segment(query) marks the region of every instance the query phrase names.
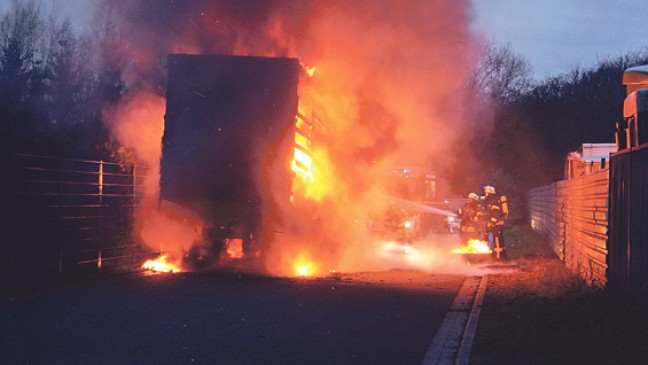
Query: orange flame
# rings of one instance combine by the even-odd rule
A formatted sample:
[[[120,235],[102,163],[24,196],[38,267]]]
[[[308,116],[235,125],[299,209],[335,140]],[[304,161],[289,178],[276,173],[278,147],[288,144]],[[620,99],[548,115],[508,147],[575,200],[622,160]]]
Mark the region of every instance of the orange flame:
[[[488,245],[486,241],[474,239],[469,239],[467,246],[457,248],[452,251],[452,253],[457,254],[489,254],[492,252]]]
[[[244,256],[243,247],[243,240],[239,238],[235,239],[227,239],[226,242],[226,249],[227,253],[230,258],[239,259],[243,257]]]
[[[307,277],[315,275],[316,269],[314,263],[310,260],[303,256],[299,256],[293,263],[294,272],[295,276]]]
[[[300,64],[308,77],[310,78],[314,76],[315,72],[317,71],[317,67],[315,66],[307,66],[300,62]]]
[[[313,77],[317,69],[315,66],[311,67],[306,66],[305,69],[306,72],[309,77]]]
[[[313,131],[313,123],[302,114],[301,109],[296,118],[295,129],[295,135],[294,140],[295,144],[294,157],[292,166],[292,170],[297,174],[305,184],[312,183],[314,178],[312,173],[313,165],[313,148],[311,139]]]
[[[313,177],[311,172],[312,164],[312,158],[298,148],[295,148],[295,154],[293,164],[293,171],[299,175],[303,179],[308,181],[312,181]]]
[[[155,259],[147,260],[142,266],[142,268],[148,270],[158,272],[164,272],[168,273],[169,272],[174,273],[182,271],[179,267],[174,264],[167,262],[167,255],[163,255]]]
[[[296,57],[319,67],[302,66],[299,96],[325,123],[325,129],[311,113],[307,114],[323,132],[315,135],[312,149],[300,137],[310,140],[312,133],[295,137],[295,155],[291,165],[296,176],[292,204],[286,204],[286,210],[293,210],[302,197],[318,203],[317,209],[308,209],[306,214],[292,214],[297,222],[312,214],[314,221],[325,222],[320,229],[301,230],[299,239],[278,238],[269,245],[265,263],[269,270],[284,275],[293,273],[294,252],[309,249],[320,268],[327,267],[362,269],[366,253],[354,247],[364,233],[363,220],[368,216],[386,210],[381,183],[384,169],[405,162],[422,163],[426,156],[448,156],[436,160],[440,170],[448,170],[457,162],[452,152],[457,138],[463,137],[468,118],[455,118],[457,125],[445,133],[439,133],[447,120],[459,114],[469,116],[472,112],[462,113],[466,108],[462,85],[469,79],[475,57],[468,2],[407,2],[389,1],[378,7],[371,2],[337,2],[315,1],[313,6],[291,5],[253,7],[257,10],[265,9],[262,18],[207,2],[188,4],[183,14],[174,14],[173,23],[143,21],[126,13],[128,7],[117,7],[125,19],[139,20],[128,25],[145,32],[125,32],[117,50],[134,62],[133,76],[144,70],[131,90],[151,76],[151,85],[157,85],[163,73],[156,73],[157,55],[165,53],[201,53]],[[164,110],[163,103],[156,103],[156,137],[150,141],[138,140],[132,142],[153,147],[159,152]],[[187,250],[193,242],[194,225],[189,224],[182,244],[171,248]],[[145,13],[146,17],[166,19],[166,11],[176,11],[177,7],[152,7],[151,11],[164,13]],[[148,234],[161,232],[148,222],[143,222]],[[313,269],[304,262],[297,273],[312,273]],[[149,160],[151,166],[159,165],[159,154]],[[131,34],[149,34],[154,37],[127,37]],[[149,238],[153,248],[162,241]],[[312,240],[301,239],[313,230]],[[159,185],[155,180],[150,189],[155,191]],[[142,103],[127,104],[133,110]],[[281,170],[291,168],[290,161]],[[299,226],[286,219],[287,225]],[[193,26],[177,28],[178,24]],[[203,42],[207,38],[218,41]],[[119,133],[129,137],[135,134]]]

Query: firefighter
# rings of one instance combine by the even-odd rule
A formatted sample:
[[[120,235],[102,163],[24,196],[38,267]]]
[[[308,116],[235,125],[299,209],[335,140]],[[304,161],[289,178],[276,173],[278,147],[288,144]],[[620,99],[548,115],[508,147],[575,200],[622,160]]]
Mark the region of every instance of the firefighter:
[[[480,225],[478,220],[480,211],[482,210],[479,201],[479,196],[473,192],[468,195],[469,200],[461,206],[457,213],[459,218],[461,219],[459,227],[460,235],[460,239],[463,245],[466,245],[470,239],[479,239],[481,233]]]
[[[503,236],[503,228],[506,217],[503,211],[501,201],[495,194],[495,188],[491,186],[484,186],[484,212],[486,220],[486,231],[492,239],[492,256],[497,259],[501,259],[506,260],[508,257]]]

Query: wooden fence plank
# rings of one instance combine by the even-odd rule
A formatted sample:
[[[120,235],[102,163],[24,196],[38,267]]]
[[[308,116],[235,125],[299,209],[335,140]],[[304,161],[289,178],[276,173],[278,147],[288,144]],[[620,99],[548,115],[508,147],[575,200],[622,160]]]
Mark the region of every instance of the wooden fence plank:
[[[530,224],[533,229],[547,239],[549,245],[571,270],[577,273],[590,284],[602,286],[606,284],[607,251],[608,210],[607,205],[609,190],[609,178],[608,169],[570,180],[565,180],[549,185],[533,189],[528,192],[528,204]]]

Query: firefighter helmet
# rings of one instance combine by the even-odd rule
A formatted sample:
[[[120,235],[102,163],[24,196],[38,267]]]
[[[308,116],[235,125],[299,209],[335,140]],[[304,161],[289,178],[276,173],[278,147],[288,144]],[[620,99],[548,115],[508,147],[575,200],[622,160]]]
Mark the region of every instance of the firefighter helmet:
[[[487,185],[488,186],[484,186],[484,190],[485,194],[495,194],[495,188]]]
[[[478,199],[479,201],[479,197],[478,195],[474,193],[470,193],[468,196],[469,199],[477,201]]]

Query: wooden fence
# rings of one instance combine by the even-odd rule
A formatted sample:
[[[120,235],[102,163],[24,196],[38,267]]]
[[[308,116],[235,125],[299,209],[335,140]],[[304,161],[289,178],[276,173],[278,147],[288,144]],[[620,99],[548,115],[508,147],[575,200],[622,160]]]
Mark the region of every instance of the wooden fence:
[[[586,176],[569,180],[565,180],[545,186],[533,189],[528,192],[528,205],[530,224],[535,231],[544,236],[559,258],[565,262],[566,266],[592,285],[603,286],[607,283],[607,247],[609,176],[608,169]]]

